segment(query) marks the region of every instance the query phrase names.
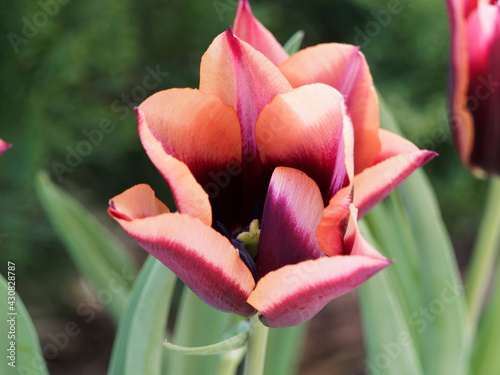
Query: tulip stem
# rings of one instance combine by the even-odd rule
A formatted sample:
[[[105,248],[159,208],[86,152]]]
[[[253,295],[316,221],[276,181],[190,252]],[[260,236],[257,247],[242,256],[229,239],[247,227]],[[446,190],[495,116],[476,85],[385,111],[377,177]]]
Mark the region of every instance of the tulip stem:
[[[492,177],[490,181],[489,191],[485,206],[485,210],[472,256],[471,265],[468,274],[466,286],[466,292],[469,308],[469,320],[474,331],[485,300],[489,283],[494,272],[495,262],[495,258],[499,250],[500,244],[500,178],[496,177]]]
[[[244,375],[263,375],[264,367],[268,334],[268,327],[264,326],[260,321],[257,314],[250,319],[251,328],[249,334],[247,355],[245,360]]]

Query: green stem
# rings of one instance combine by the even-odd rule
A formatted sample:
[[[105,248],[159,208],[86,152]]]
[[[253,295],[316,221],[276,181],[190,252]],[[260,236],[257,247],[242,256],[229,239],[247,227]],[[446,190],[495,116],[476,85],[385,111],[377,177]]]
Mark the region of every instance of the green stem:
[[[217,371],[217,375],[235,375],[238,367],[246,352],[246,347],[236,349],[228,352],[221,355],[220,358],[219,366]]]
[[[262,324],[258,318],[258,313],[250,319],[251,327],[249,334],[247,355],[245,360],[244,375],[263,375],[268,334],[268,328]]]
[[[469,306],[469,320],[474,330],[484,302],[489,282],[494,271],[495,259],[499,249],[500,233],[500,177],[491,178],[488,196],[486,202],[485,211],[472,257],[471,265],[468,274],[466,288],[466,294]]]

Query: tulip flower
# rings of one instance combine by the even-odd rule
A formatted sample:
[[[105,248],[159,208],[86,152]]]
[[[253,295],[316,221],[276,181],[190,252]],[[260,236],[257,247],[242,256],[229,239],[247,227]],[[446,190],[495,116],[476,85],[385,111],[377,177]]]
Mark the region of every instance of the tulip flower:
[[[1,139],[0,140],[0,155],[4,153],[5,151],[11,147],[12,147],[12,145],[6,142]]]
[[[497,0],[447,0],[451,32],[451,44],[449,94],[449,107],[450,123],[456,147],[464,164],[475,172],[485,172],[489,174],[500,174],[500,6]]]
[[[334,87],[344,96],[349,114],[352,120],[354,131],[354,163],[355,167],[354,188],[354,202],[359,209],[361,217],[396,186],[409,176],[413,170],[428,162],[435,154],[421,151],[417,147],[386,130],[380,129],[379,120],[378,98],[366,59],[357,46],[335,43],[322,44],[301,50],[291,56],[288,55],[281,45],[269,31],[253,16],[248,0],[240,0],[234,24],[235,34],[261,52],[275,64],[294,88],[315,83],[322,83]],[[393,181],[393,184],[382,193],[378,190],[376,196],[368,196],[364,191],[369,184],[380,179],[383,174],[385,181]]]
[[[149,157],[169,185],[178,210],[174,213],[158,199],[149,185],[138,185],[111,199],[108,212],[138,244],[172,270],[200,299],[217,309],[248,317],[258,313],[262,322],[269,327],[293,326],[311,318],[329,301],[355,288],[392,262],[376,251],[359,233],[356,218],[384,197],[414,169],[433,157],[434,153],[420,150],[403,138],[387,132],[380,132],[385,141],[375,157],[375,165],[354,178],[355,151],[353,126],[342,93],[328,85],[317,83],[294,88],[279,69],[263,54],[237,37],[230,28],[215,39],[202,58],[199,89],[172,89],[156,93],[137,108],[139,136]],[[356,206],[352,203],[355,180],[359,182],[354,192]]]

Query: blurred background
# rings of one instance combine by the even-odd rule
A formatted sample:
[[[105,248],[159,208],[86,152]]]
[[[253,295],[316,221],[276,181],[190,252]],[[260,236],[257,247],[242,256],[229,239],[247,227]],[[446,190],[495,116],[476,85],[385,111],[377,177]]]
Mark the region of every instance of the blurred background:
[[[49,333],[61,331],[68,320],[81,324],[82,334],[71,340],[68,347],[48,362],[50,374],[105,374],[115,329],[106,313],[98,311],[96,319],[87,325],[76,312],[76,306],[92,295],[55,234],[34,193],[34,177],[39,170],[46,170],[53,180],[86,206],[102,224],[116,234],[140,264],[146,256],[106,214],[108,199],[138,183],[149,183],[164,202],[169,200],[167,187],[143,150],[137,134],[135,117],[132,108],[154,92],[174,87],[198,87],[200,58],[214,37],[233,24],[237,0],[145,0],[43,0],[39,1],[19,0],[3,3],[0,15],[0,89],[2,122],[1,137],[15,146],[0,158],[0,265],[13,260],[17,266],[17,288],[33,318],[43,346],[49,339]],[[302,1],[280,0],[269,2],[254,0],[251,4],[255,15],[284,43],[298,28],[305,31],[304,47],[327,42],[340,42],[360,45],[370,65],[375,84],[409,139],[420,147],[437,151],[441,155],[425,167],[439,198],[446,224],[451,234],[461,269],[465,273],[480,216],[486,185],[470,176],[461,165],[452,147],[446,119],[446,93],[448,29],[444,0],[318,0]],[[362,374],[364,368],[362,334],[355,294],[351,293],[330,303],[311,323],[300,363],[299,374]],[[80,144],[103,125],[107,131],[95,136],[91,149],[83,149]],[[147,75],[154,77],[146,86],[143,81]]]

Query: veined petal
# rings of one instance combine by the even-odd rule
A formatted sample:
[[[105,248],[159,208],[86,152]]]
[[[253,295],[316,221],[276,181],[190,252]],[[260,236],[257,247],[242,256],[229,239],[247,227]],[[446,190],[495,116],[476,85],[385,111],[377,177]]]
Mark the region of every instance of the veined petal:
[[[377,131],[379,126],[378,100],[369,68],[364,56],[356,46],[333,43],[329,44],[322,44],[302,50],[293,55],[279,67],[292,86],[296,87],[317,82],[329,85],[338,90],[346,99],[346,104],[353,123],[355,142],[354,148],[355,160],[355,172],[358,173],[372,164],[380,149]]]
[[[269,272],[290,264],[295,264],[306,260],[319,258],[324,255],[319,246],[316,236],[316,229],[320,223],[323,212],[323,200],[319,189],[315,182],[304,173],[293,168],[279,167],[274,170],[265,202],[256,264],[258,277],[262,277]]]
[[[230,29],[216,37],[202,58],[200,76],[200,90],[214,95],[220,98],[225,104],[230,105],[236,110],[241,127],[241,133],[243,148],[243,164],[247,169],[250,164],[258,161],[258,153],[255,141],[255,124],[258,116],[263,107],[270,102],[276,95],[291,91],[291,86],[276,66],[261,53],[245,42],[236,37]]]
[[[282,46],[276,39],[270,31],[266,28],[254,17],[248,0],[240,0],[238,6],[237,13],[234,22],[234,31],[235,35],[262,53],[272,62],[277,66],[287,60],[289,56]]]
[[[331,196],[338,190],[348,184],[348,169],[352,159],[346,159],[344,152],[344,128],[352,126],[346,111],[342,95],[332,87],[322,84],[312,84],[295,89],[289,93],[279,95],[263,109],[257,121],[256,130],[256,137],[262,162],[267,171],[277,166],[286,166],[302,170],[317,183],[323,196],[324,201],[328,202]]]
[[[226,312],[233,312],[247,317],[254,313],[253,308],[245,302],[256,284],[251,273],[239,257],[238,252],[227,239],[199,220],[188,215],[177,213],[165,213],[165,206],[155,198],[152,189],[144,185],[137,185],[111,200],[108,212],[137,243],[171,270],[201,299],[206,303],[219,310]]]
[[[390,264],[390,261],[357,255],[343,256],[325,257],[314,260],[310,260],[293,265],[289,265],[269,273],[258,281],[257,285],[248,299],[248,303],[261,313],[260,320],[268,327],[287,327],[297,325],[311,318],[316,314],[330,301],[348,292],[357,287],[383,268]]]
[[[201,188],[208,192],[212,201],[215,219],[221,220],[219,211],[223,212],[217,203],[223,197],[227,198],[230,192],[233,197],[233,204],[238,207],[241,200],[241,176],[231,176],[231,180],[223,188],[213,181],[222,170],[224,174],[230,164],[241,165],[241,138],[238,120],[233,108],[224,104],[217,97],[191,89],[171,89],[154,94],[141,104],[138,111],[140,138],[150,158],[169,184],[181,213],[186,213],[194,217],[198,217],[209,226],[212,219],[208,200]],[[239,189],[233,188],[240,183]]]
[[[382,148],[376,164],[354,177],[354,204],[359,210],[359,216],[362,217],[374,206],[382,200],[415,170],[434,158],[437,154],[435,152],[419,149],[413,144],[407,140],[397,135],[382,129],[380,131],[380,138],[382,142]]]
[[[0,155],[2,154],[7,150],[12,147],[12,144],[10,144],[1,139],[0,140]]]
[[[469,82],[468,73],[469,69],[467,45],[467,38],[464,3],[460,0],[447,0],[449,22],[450,24],[450,53],[449,68],[448,91],[448,113],[451,131],[456,148],[464,165],[470,166],[470,155],[472,151],[474,135],[474,128],[473,119],[467,107],[467,93]],[[470,0],[467,12],[471,11],[477,4],[472,5]]]

